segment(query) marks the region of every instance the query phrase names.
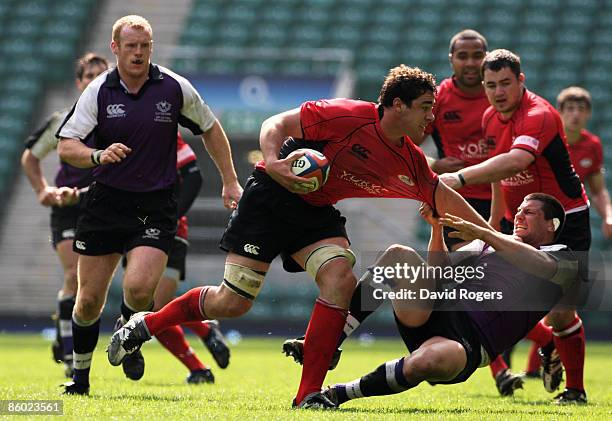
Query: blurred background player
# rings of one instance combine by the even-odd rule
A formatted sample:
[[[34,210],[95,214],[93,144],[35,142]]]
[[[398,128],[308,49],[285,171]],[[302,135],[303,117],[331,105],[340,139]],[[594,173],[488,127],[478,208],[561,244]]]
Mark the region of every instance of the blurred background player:
[[[435,121],[427,128],[437,149],[439,159],[429,161],[433,171],[439,174],[456,171],[464,167],[480,163],[488,158],[488,146],[482,133],[482,117],[485,111],[490,105],[485,94],[480,69],[483,60],[487,52],[487,40],[479,33],[469,28],[454,35],[450,41],[448,58],[454,75],[442,81],[438,88],[434,110]],[[459,192],[466,200],[486,221],[490,219],[491,189],[488,183],[478,185],[474,185]],[[444,233],[445,242],[450,251],[460,247],[461,240],[457,238],[448,238],[451,228],[445,227]]]
[[[568,142],[571,161],[581,181],[589,187],[589,198],[602,219],[601,231],[605,238],[612,238],[612,207],[608,190],[605,183],[602,146],[600,138],[586,129],[592,113],[592,104],[590,92],[580,87],[570,87],[561,91],[557,98],[557,107],[562,118]]]
[[[122,316],[127,320],[135,312],[153,308],[153,295],[165,268],[177,225],[177,204],[173,189],[177,178],[176,161],[177,129],[179,123],[201,137],[208,152],[215,163],[223,181],[222,197],[226,207],[231,208],[243,193],[234,168],[229,142],[218,120],[189,81],[166,68],[150,63],[153,46],[153,31],[148,21],[141,16],[131,15],[118,19],[113,25],[110,47],[117,60],[117,67],[104,73],[83,92],[76,105],[58,131],[60,157],[76,166],[93,169],[94,179],[81,210],[75,235],[74,250],[79,253],[78,268],[79,286],[73,313],[74,365],[73,381],[65,384],[65,394],[89,394],[91,360],[99,337],[100,321],[111,279],[122,254],[127,253],[128,263],[123,278],[123,295]],[[134,353],[125,361],[134,379],[144,374],[144,360],[141,353]],[[97,149],[89,147],[81,142],[90,132],[95,132]]]
[[[555,108],[544,99],[526,89],[524,85],[525,77],[521,70],[520,57],[507,50],[500,49],[487,54],[482,66],[484,85],[491,106],[483,116],[483,130],[485,137],[495,143],[495,149],[490,158],[482,163],[440,176],[443,181],[452,187],[458,189],[466,185],[488,182],[500,182],[502,195],[497,195],[494,188],[492,204],[492,214],[498,208],[504,211],[503,231],[511,232],[512,222],[523,197],[529,193],[546,191],[562,203],[567,215],[566,222],[558,242],[566,245],[581,257],[581,274],[586,281],[588,277],[588,252],[591,242],[589,207],[585,191],[571,163],[561,117]],[[571,305],[551,311],[547,316],[547,323],[553,327],[555,350],[550,354],[543,355],[543,382],[547,391],[552,392],[558,388],[561,382],[561,361],[567,373],[566,389],[554,399],[556,403],[587,403],[583,377],[585,350],[585,339],[582,321]]]
[[[186,215],[197,196],[202,184],[202,176],[196,161],[196,156],[192,149],[183,139],[180,133],[177,133],[177,180],[175,191],[178,203],[178,214],[177,231],[169,252],[167,265],[154,294],[154,311],[158,310],[175,298],[179,280],[184,282],[186,273],[186,257],[189,245],[188,238],[188,221]],[[186,382],[192,384],[207,383],[214,383],[214,376],[211,370],[201,362],[187,341],[181,326],[173,326],[156,335],[157,340],[180,361],[187,367],[190,372]],[[194,332],[203,342],[221,368],[226,368],[229,363],[230,352],[216,320],[188,322],[181,325]],[[126,322],[121,315],[117,326],[121,326]],[[131,378],[132,372],[126,371],[126,377]],[[127,260],[124,255],[124,268]]]
[[[77,291],[77,264],[78,254],[73,251],[73,242],[79,211],[79,203],[89,185],[93,180],[91,169],[76,168],[65,162],[61,161],[55,180],[55,186],[49,185],[41,169],[40,161],[57,147],[58,141],[54,134],[70,110],[66,109],[52,114],[37,130],[28,137],[21,160],[22,167],[41,205],[51,208],[51,242],[59,258],[64,274],[63,285],[58,293],[56,321],[56,338],[52,345],[53,357],[56,361],[64,361],[67,377],[72,377],[72,312]],[[77,60],[75,84],[81,93],[97,76],[109,67],[106,59],[93,53],[88,53]],[[93,135],[84,140],[93,146]]]

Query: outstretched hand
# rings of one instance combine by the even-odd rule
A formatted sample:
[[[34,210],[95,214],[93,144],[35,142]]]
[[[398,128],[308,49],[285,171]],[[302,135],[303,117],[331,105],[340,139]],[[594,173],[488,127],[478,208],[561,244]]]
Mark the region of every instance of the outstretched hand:
[[[438,218],[441,224],[457,230],[449,233],[449,237],[455,238],[459,238],[465,241],[472,241],[476,239],[483,239],[484,235],[489,231],[487,229],[474,224],[454,215],[446,213],[443,217]]]

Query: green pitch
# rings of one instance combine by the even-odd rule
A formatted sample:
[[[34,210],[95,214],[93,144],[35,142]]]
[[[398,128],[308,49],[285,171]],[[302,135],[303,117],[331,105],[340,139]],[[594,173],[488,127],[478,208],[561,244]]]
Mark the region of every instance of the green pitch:
[[[469,381],[461,385],[432,387],[426,384],[398,395],[363,399],[347,403],[336,412],[300,411],[291,410],[291,403],[300,377],[300,367],[280,353],[281,338],[247,339],[232,348],[232,359],[229,368],[223,371],[212,365],[216,380],[216,385],[185,385],[186,369],[157,343],[146,344],[143,349],[147,364],[145,377],[137,383],[125,378],[120,367],[110,367],[104,351],[109,335],[102,335],[93,361],[91,397],[61,397],[58,385],[64,381],[62,368],[51,361],[49,343],[34,335],[14,335],[0,334],[0,399],[63,399],[65,417],[72,419],[180,419],[239,419],[244,421],[279,419],[462,419],[538,419],[607,420],[612,418],[612,344],[591,343],[587,345],[586,384],[589,402],[586,407],[559,407],[549,403],[552,396],[544,391],[539,380],[527,380],[525,390],[518,390],[514,398],[499,398],[488,368],[480,369]],[[352,380],[370,371],[383,362],[401,356],[404,351],[399,340],[379,340],[367,348],[356,341],[348,341],[339,367],[328,375],[326,384]],[[208,364],[212,359],[201,343],[194,338],[189,338],[198,355]],[[526,345],[515,351],[514,364],[522,369],[526,358]]]

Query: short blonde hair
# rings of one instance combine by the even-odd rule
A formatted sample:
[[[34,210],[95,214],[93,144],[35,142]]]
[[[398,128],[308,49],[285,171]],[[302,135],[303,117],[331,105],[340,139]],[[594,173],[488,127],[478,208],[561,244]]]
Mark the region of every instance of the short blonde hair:
[[[112,40],[119,44],[121,31],[125,25],[126,26],[139,30],[143,30],[149,33],[152,39],[153,35],[152,27],[149,22],[144,17],[137,15],[129,15],[120,18],[113,24],[112,31]]]

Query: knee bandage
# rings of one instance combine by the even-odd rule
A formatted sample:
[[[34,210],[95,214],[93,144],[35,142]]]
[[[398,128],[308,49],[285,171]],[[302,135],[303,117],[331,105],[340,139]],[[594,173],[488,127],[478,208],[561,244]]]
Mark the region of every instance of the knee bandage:
[[[351,266],[355,266],[356,258],[352,251],[336,245],[322,245],[310,253],[305,262],[305,270],[315,279],[320,268],[330,261],[337,258],[343,258],[347,259]]]
[[[249,300],[254,300],[257,296],[263,285],[265,274],[240,265],[230,263],[226,263],[223,284],[235,293]]]

